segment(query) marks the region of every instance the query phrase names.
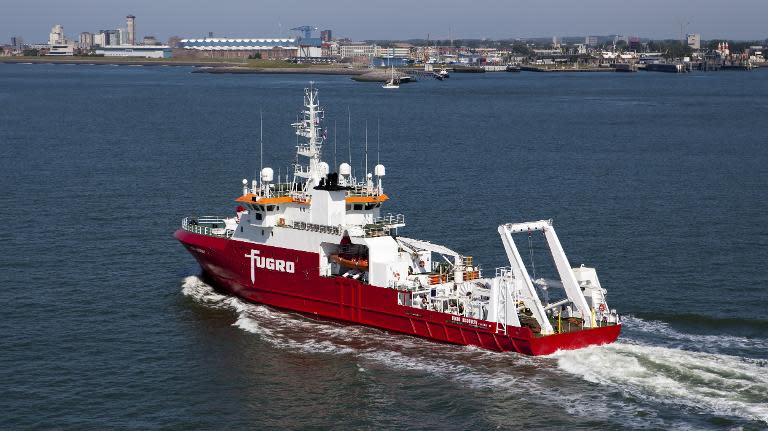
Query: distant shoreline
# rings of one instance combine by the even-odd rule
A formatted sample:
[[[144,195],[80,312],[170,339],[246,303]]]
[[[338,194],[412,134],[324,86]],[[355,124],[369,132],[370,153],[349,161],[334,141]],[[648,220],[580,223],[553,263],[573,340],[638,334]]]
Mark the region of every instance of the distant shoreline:
[[[66,64],[121,65],[164,66],[209,67],[252,67],[248,62],[216,61],[173,59],[134,59],[122,57],[76,57],[72,58],[54,57],[0,57],[0,63],[13,64],[27,63],[38,64]],[[289,65],[284,68],[304,68],[307,66],[301,65]]]
[[[265,60],[247,60],[239,62],[174,59],[132,59],[121,57],[77,57],[73,58],[51,57],[0,57],[0,64],[64,64],[110,66],[156,66],[189,67],[195,68],[191,73],[222,74],[295,74],[333,75],[351,76],[360,81],[383,81],[387,80],[375,75],[378,69],[343,67],[324,65],[293,64],[279,61]],[[529,65],[521,67],[523,71],[554,73],[595,72],[617,72],[616,68],[603,68],[589,67],[560,69]],[[768,68],[768,63],[755,65],[754,69]]]

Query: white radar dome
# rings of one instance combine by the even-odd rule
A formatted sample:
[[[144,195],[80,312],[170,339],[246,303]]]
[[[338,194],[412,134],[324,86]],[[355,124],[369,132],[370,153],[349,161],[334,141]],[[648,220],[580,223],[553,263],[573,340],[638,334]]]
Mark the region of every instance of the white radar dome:
[[[379,164],[375,166],[374,171],[374,172],[376,176],[385,176],[385,169],[384,165]]]
[[[266,167],[261,170],[261,180],[264,182],[272,182],[274,177],[274,173],[272,168]]]
[[[321,162],[318,164],[318,168],[321,176],[324,176],[328,174],[329,172],[329,165],[325,162]]]
[[[342,163],[339,167],[339,173],[342,175],[351,175],[351,166],[347,163]]]
[[[248,180],[244,178],[242,181],[242,183],[243,185],[247,185],[248,184]]]

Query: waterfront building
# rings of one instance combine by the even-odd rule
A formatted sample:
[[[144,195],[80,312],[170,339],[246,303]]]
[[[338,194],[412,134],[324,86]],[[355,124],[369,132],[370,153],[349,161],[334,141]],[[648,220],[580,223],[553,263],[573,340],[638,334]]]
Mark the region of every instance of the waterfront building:
[[[332,30],[328,29],[321,31],[320,36],[321,41],[325,43],[328,43],[332,41]]]
[[[101,33],[94,34],[93,37],[93,46],[107,46],[105,35],[106,34],[99,32]]]
[[[89,32],[83,32],[79,34],[78,48],[82,50],[92,50],[94,43],[94,34]]]
[[[691,48],[695,50],[697,50],[701,49],[701,36],[698,32],[693,34],[688,34],[687,37],[687,45]]]
[[[20,36],[13,36],[15,37],[11,37],[11,46],[14,50],[19,51],[23,50],[24,46],[24,41],[22,37]]]
[[[172,36],[167,40],[167,45],[171,47],[172,48],[179,48],[180,46],[181,38],[177,36]]]
[[[108,45],[111,46],[116,46],[121,44],[120,34],[120,30],[108,30],[107,32],[109,40]]]
[[[48,51],[46,55],[53,56],[74,56],[74,43],[67,40],[64,34],[63,26],[58,24],[54,25],[49,35]]]
[[[127,28],[127,39],[124,43],[128,45],[135,45],[135,16],[131,15],[126,16]]]
[[[761,64],[766,62],[766,59],[764,55],[764,46],[749,46],[751,47],[747,50],[749,54],[749,58],[752,63],[759,63]]]
[[[379,47],[379,51],[380,57],[385,58],[400,58],[402,59],[411,57],[411,51],[410,47],[393,46],[388,48]]]
[[[115,45],[131,45],[128,43],[129,37],[128,32],[126,28],[120,28],[116,30],[117,34],[117,42],[112,44]]]
[[[48,53],[45,55],[52,56],[74,56],[74,47],[75,49],[74,43],[67,41],[62,44],[51,44]]]
[[[375,44],[353,43],[339,46],[339,53],[340,57],[344,58],[367,57],[380,57],[382,48]]]
[[[159,59],[172,57],[172,52],[169,46],[164,46],[123,45],[118,46],[106,46],[96,47],[95,54],[104,56],[105,57],[129,57],[150,58]]]
[[[585,45],[587,45],[589,47],[596,47],[598,44],[598,37],[596,36],[587,36],[585,39]]]
[[[142,45],[160,45],[160,43],[155,37],[150,35],[151,36],[144,36],[142,40]]]
[[[63,26],[58,24],[53,26],[49,35],[49,45],[54,46],[52,45],[57,45],[64,44],[66,40],[64,33]]]
[[[97,43],[98,45],[103,47],[108,46],[115,46],[121,44],[119,30],[100,30],[99,33],[101,36],[98,41],[102,43]]]
[[[203,57],[245,58],[258,54],[261,58],[278,59],[284,59],[296,57],[322,57],[321,43],[319,38],[298,39],[294,38],[203,38],[201,39],[182,39],[179,43],[179,47],[186,51],[189,55]]]

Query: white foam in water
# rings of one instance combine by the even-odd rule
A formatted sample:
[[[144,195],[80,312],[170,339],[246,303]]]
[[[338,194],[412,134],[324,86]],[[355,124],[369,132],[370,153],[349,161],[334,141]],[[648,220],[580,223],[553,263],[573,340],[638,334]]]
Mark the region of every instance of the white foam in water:
[[[763,362],[734,356],[696,352],[672,348],[618,342],[608,346],[595,347],[573,351],[558,352],[554,355],[560,368],[594,383],[614,387],[637,398],[692,408],[696,410],[760,421],[768,423],[768,371]]]
[[[647,321],[630,315],[622,317],[624,326],[623,336],[629,335],[629,331],[636,330],[649,334],[654,338],[662,337],[665,344],[670,347],[678,347],[690,350],[698,350],[710,352],[728,353],[721,350],[736,349],[749,350],[759,355],[763,353],[768,355],[768,339],[752,339],[731,335],[711,335],[683,333],[671,328],[668,323],[657,321]]]
[[[369,327],[343,325],[325,321],[320,322],[288,312],[276,311],[265,306],[244,302],[237,298],[219,294],[196,276],[184,278],[183,293],[200,303],[214,308],[231,310],[237,313],[237,319],[233,325],[256,335],[276,348],[323,354],[354,355],[359,372],[363,372],[379,366],[406,371],[425,373],[447,379],[473,390],[499,390],[525,400],[535,393],[535,402],[556,406],[571,415],[609,421],[619,421],[625,426],[685,429],[685,424],[669,424],[633,401],[628,401],[617,395],[624,392],[651,403],[675,403],[718,413],[768,422],[768,376],[758,362],[736,357],[691,352],[677,349],[623,343],[556,354],[546,358],[490,352],[473,346],[457,346],[435,343],[419,338],[395,335]],[[591,382],[603,385],[610,389],[590,392],[589,397],[574,397],[558,385],[562,379],[563,370]]]

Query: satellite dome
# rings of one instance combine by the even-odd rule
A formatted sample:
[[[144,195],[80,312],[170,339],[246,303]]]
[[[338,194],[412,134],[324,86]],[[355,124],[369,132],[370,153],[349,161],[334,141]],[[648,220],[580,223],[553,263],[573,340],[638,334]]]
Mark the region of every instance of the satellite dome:
[[[342,175],[351,175],[351,166],[347,163],[342,163],[339,167],[339,173]]]
[[[269,182],[273,181],[274,173],[272,168],[266,167],[261,170],[261,180],[264,182]]]
[[[321,176],[324,176],[328,174],[329,172],[329,165],[325,162],[321,162],[318,164],[318,168]]]

